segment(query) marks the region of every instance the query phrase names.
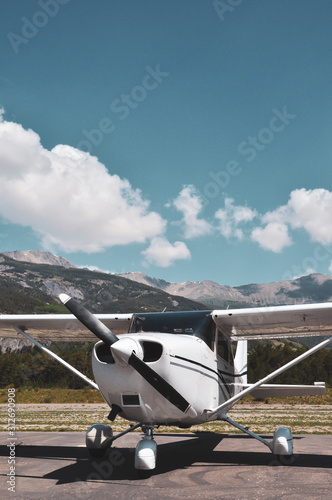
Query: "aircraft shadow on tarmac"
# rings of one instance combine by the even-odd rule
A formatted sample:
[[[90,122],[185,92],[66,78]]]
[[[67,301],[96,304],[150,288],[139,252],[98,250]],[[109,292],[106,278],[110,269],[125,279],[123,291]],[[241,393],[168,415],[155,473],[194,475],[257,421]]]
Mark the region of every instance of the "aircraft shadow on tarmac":
[[[216,446],[224,439],[239,440],[239,450],[246,449],[247,441],[252,438],[246,436],[236,435],[229,436],[212,433],[197,433],[196,436],[185,434],[169,434],[170,437],[180,437],[184,439],[169,443],[158,444],[157,468],[151,473],[155,476],[165,473],[197,466],[219,468],[230,466],[283,466],[271,452],[241,451],[231,451],[215,450]],[[17,447],[17,457],[39,459],[59,460],[60,463],[69,459],[74,459],[75,463],[61,467],[43,476],[46,479],[56,480],[58,484],[72,483],[78,481],[88,481],[93,480],[100,481],[129,480],[138,479],[138,475],[134,467],[134,448],[122,448],[118,447],[110,448],[103,459],[94,459],[89,457],[86,447],[60,446],[22,446]],[[290,467],[304,467],[332,469],[331,455],[306,454],[295,454],[295,461]],[[0,456],[8,456],[8,450],[6,446],[0,446]],[[37,477],[32,474],[21,474],[27,478]],[[168,434],[162,434],[163,438]]]

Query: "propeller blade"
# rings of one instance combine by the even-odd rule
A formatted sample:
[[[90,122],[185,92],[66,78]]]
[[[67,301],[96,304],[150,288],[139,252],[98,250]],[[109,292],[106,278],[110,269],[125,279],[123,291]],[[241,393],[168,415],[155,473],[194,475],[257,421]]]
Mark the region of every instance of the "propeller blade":
[[[101,340],[106,344],[110,346],[119,340],[117,336],[110,330],[97,318],[91,313],[83,306],[77,302],[72,298],[65,294],[60,294],[59,298],[61,301],[76,318],[93,333]]]

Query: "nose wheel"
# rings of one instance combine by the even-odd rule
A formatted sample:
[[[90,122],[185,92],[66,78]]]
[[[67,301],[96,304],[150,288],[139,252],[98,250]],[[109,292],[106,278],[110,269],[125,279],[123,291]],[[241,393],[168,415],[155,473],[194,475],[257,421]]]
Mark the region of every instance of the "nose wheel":
[[[143,438],[136,447],[135,454],[135,468],[138,472],[139,477],[144,478],[149,477],[156,466],[157,450],[157,445],[153,437],[153,427],[143,427],[142,429],[145,434]]]
[[[139,423],[122,432],[115,436],[113,436],[112,428],[103,424],[93,424],[88,430],[86,434],[86,445],[91,457],[96,458],[101,458],[106,454],[107,449],[111,447],[114,440],[140,427],[145,434],[142,440],[137,444],[135,452],[135,468],[141,478],[150,476],[156,466],[157,450],[157,445],[153,437],[153,426],[146,426]]]

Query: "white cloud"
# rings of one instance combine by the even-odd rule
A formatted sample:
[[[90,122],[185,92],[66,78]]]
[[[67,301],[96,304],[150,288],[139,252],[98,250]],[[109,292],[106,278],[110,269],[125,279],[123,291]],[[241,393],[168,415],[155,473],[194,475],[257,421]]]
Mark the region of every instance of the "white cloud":
[[[309,235],[312,241],[324,244],[328,244],[332,243],[332,226],[331,222],[332,216],[332,193],[324,189],[307,190],[303,188],[292,191],[288,203],[271,212],[268,212],[263,218],[263,222],[278,222],[289,225],[293,229],[304,229]]]
[[[155,265],[161,267],[168,267],[172,265],[176,260],[190,259],[190,252],[184,242],[177,241],[172,245],[165,237],[155,237],[151,242],[150,246],[144,251],[141,253],[144,255],[146,263]]]
[[[238,206],[234,205],[234,200],[231,198],[225,198],[225,209],[220,209],[215,213],[215,217],[219,220],[219,226],[218,228],[221,234],[228,239],[229,238],[233,237],[239,240],[243,239],[244,235],[243,224],[250,222],[257,216],[257,212],[245,206]],[[238,227],[242,224],[242,228]]]
[[[304,228],[310,236],[311,240],[323,244],[327,244],[332,243],[332,226],[331,222],[332,216],[332,193],[324,189],[309,190],[301,189],[292,192],[290,200],[288,204],[289,208],[292,212],[290,224],[295,228]]]
[[[202,219],[198,219],[198,216],[202,209],[202,199],[197,193],[195,188],[192,184],[184,187],[177,198],[172,202],[177,210],[183,213],[183,218],[181,222],[184,227],[184,237],[189,239],[195,237],[212,233],[212,226],[206,221]]]
[[[50,250],[57,247],[65,251],[74,251],[97,252],[107,247],[145,241],[163,233],[167,222],[157,213],[149,210],[149,202],[143,199],[140,190],[132,188],[128,180],[110,174],[104,165],[99,162],[97,158],[66,145],[59,145],[49,151],[41,146],[39,136],[31,130],[26,130],[20,125],[12,122],[0,121],[0,214],[10,222],[33,228],[41,238],[44,248]]]
[[[79,267],[81,269],[87,269],[91,271],[98,272],[106,274],[116,274],[113,272],[108,270],[104,270],[100,268],[97,266],[92,265],[88,265],[84,266],[85,265],[81,265],[76,267]]]
[[[0,123],[4,122],[3,121],[3,116],[5,113],[5,111],[3,107],[0,107]]]
[[[275,222],[270,222],[263,228],[258,227],[253,230],[251,235],[253,240],[259,243],[259,244],[263,249],[272,251],[276,253],[280,253],[284,248],[291,245],[292,241],[288,233],[288,229],[287,225],[281,223]]]
[[[267,225],[263,228],[255,228],[252,233],[252,239],[259,243],[262,248],[276,252],[280,252],[286,247],[291,245],[292,241],[288,231],[292,230],[301,229],[306,231],[313,242],[317,242],[323,244],[332,244],[332,193],[324,189],[307,190],[303,188],[291,192],[288,203],[279,207],[275,210],[267,213],[261,218],[263,224]]]
[[[330,263],[329,269],[328,267],[329,272],[331,272],[332,274],[332,260]]]

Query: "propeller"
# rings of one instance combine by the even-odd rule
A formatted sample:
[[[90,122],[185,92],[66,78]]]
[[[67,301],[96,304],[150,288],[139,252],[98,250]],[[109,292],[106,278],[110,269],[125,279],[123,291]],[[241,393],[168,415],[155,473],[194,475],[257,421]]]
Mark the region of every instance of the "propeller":
[[[65,294],[60,294],[59,298],[61,301],[74,316],[89,330],[93,333],[101,340],[106,344],[110,346],[119,340],[117,336],[112,332],[98,319],[89,311],[83,306],[77,302],[69,296]]]
[[[193,417],[196,416],[196,412],[187,400],[162,377],[143,361],[132,351],[127,360],[128,364],[134,368],[140,375],[166,399],[183,412]],[[101,340],[110,347],[115,343],[121,340],[97,318],[81,304],[80,304],[66,294],[60,294],[59,299],[77,319]],[[116,346],[116,351],[121,351],[121,346]]]

